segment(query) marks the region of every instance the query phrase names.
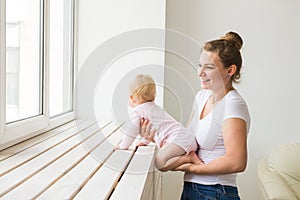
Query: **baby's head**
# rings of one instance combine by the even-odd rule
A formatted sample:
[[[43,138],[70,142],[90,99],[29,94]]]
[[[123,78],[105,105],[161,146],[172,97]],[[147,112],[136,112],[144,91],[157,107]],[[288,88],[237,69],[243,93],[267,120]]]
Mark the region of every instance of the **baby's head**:
[[[135,77],[135,79],[130,83],[129,87],[130,93],[130,106],[134,107],[138,105],[143,103],[148,102],[154,101],[156,94],[156,85],[152,77],[148,75],[140,74]]]

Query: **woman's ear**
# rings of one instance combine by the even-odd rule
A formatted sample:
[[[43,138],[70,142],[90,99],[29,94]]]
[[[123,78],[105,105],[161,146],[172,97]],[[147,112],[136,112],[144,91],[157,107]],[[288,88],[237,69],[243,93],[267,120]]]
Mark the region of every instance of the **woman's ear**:
[[[230,77],[234,75],[235,74],[237,69],[236,65],[232,64],[234,65],[231,65],[228,69],[227,75],[231,76]]]

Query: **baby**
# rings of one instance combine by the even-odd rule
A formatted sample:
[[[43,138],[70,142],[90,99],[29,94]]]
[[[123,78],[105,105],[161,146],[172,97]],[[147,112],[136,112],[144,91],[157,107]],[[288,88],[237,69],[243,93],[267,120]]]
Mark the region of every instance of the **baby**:
[[[199,159],[194,152],[198,147],[193,133],[192,133],[180,123],[174,119],[166,112],[162,108],[155,104],[154,100],[156,95],[156,85],[151,76],[141,74],[136,76],[134,80],[130,83],[129,90],[130,88],[129,104],[133,109],[130,115],[131,122],[125,129],[125,133],[121,142],[117,148],[120,149],[128,149],[140,132],[140,120],[143,118],[149,120],[151,123],[152,128],[156,130],[153,139],[159,149],[155,159],[155,163],[157,168],[162,171],[167,171],[175,168],[185,163],[196,163]],[[144,137],[143,137],[138,145],[139,146],[148,144],[151,142]],[[188,154],[192,152],[195,154]]]

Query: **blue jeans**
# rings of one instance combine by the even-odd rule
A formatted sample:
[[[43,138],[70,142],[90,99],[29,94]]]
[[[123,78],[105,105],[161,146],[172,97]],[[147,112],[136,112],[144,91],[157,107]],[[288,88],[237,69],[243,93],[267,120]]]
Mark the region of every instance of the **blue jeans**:
[[[181,196],[181,200],[240,200],[238,193],[237,187],[221,185],[220,184],[214,185],[205,185],[189,182],[184,182],[184,184],[183,191]]]

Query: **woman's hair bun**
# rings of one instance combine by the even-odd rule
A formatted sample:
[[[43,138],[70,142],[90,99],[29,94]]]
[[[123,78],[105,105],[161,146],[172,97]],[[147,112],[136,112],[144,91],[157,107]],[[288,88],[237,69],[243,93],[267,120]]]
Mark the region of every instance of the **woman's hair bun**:
[[[243,41],[239,34],[235,32],[229,31],[231,32],[228,32],[223,36],[220,38],[222,39],[230,41],[234,43],[236,47],[240,50],[243,45]]]

